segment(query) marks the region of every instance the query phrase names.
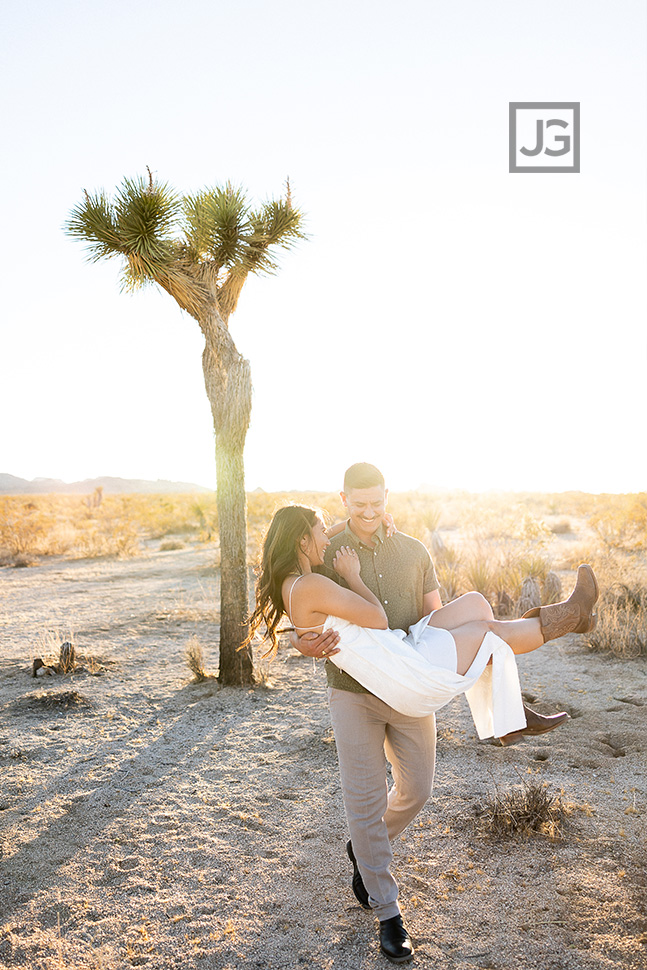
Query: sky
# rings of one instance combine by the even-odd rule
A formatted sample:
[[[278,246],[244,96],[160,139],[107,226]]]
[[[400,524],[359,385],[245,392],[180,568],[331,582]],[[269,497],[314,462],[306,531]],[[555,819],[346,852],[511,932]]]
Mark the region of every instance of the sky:
[[[255,399],[245,453],[248,490],[338,489],[348,464],[366,460],[381,466],[392,489],[439,488],[611,492],[647,489],[646,422],[647,90],[647,4],[642,0],[487,0],[328,1],[171,0],[5,0],[0,13],[3,147],[1,169],[3,298],[0,325],[0,473],[73,481],[102,475],[187,481],[215,488],[214,436],[201,370],[202,339],[197,324],[166,295],[150,287],[130,296],[119,292],[120,263],[88,264],[81,245],[63,234],[63,223],[85,189],[113,191],[124,178],[153,173],[182,193],[233,180],[256,201],[280,195],[288,175],[309,237],[281,259],[278,275],[249,278],[229,328],[251,367]],[[581,103],[581,173],[511,174],[508,170],[508,104],[515,100]]]

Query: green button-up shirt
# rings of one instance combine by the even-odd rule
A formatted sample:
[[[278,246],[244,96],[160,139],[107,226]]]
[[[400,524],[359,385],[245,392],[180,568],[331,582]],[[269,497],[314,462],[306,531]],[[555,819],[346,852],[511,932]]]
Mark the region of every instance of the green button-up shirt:
[[[387,539],[383,524],[373,537],[374,547],[366,545],[353,533],[347,521],[345,530],[333,538],[325,556],[326,566],[331,567],[334,554],[342,545],[351,547],[358,553],[361,577],[366,586],[378,597],[383,606],[391,629],[407,630],[424,615],[424,595],[440,588],[429,552],[422,542],[412,537],[399,532]],[[326,666],[328,686],[358,692],[369,692],[355,680],[328,660]]]

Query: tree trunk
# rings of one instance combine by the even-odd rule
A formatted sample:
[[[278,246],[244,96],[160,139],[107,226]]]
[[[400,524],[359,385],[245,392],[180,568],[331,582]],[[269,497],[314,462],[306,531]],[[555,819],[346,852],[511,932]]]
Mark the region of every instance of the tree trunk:
[[[249,364],[238,352],[226,326],[218,313],[199,321],[205,338],[203,365],[205,385],[211,406],[216,440],[217,499],[221,560],[220,658],[219,681],[225,685],[246,685],[254,683],[251,647],[238,650],[248,635],[247,616],[249,612],[247,570],[246,502],[243,452],[251,411],[251,378]]]
[[[246,496],[244,482],[244,470],[243,449],[237,442],[231,443],[223,433],[216,433],[216,448],[217,498],[221,561],[220,630],[220,653],[219,682],[225,685],[245,685],[254,683],[252,654],[250,647],[238,649],[248,635],[247,616],[249,612],[246,552]]]

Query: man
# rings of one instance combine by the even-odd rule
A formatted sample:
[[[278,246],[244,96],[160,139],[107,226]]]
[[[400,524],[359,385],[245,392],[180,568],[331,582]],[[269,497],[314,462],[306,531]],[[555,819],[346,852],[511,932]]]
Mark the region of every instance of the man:
[[[435,715],[418,719],[399,714],[329,661],[326,665],[331,717],[337,748],[345,808],[351,837],[346,849],[353,867],[352,888],[362,907],[373,911],[380,921],[380,947],[391,962],[406,962],[413,957],[413,946],[404,926],[397,900],[399,890],[389,868],[393,857],[391,843],[417,815],[431,794],[434,773],[436,734]],[[340,546],[351,546],[359,555],[362,580],[382,603],[392,629],[408,629],[423,616],[442,607],[439,586],[429,552],[419,540],[399,532],[387,538],[383,522],[388,496],[383,476],[375,466],[359,462],[346,471],[341,499],[348,516],[344,529],[333,536],[325,557],[328,567]],[[292,642],[307,656],[328,657],[337,652],[332,631],[310,640],[311,634]],[[522,733],[544,733],[568,718],[565,714],[546,719],[527,710],[529,725],[511,740],[519,740]],[[392,767],[393,785],[387,793],[385,752]]]

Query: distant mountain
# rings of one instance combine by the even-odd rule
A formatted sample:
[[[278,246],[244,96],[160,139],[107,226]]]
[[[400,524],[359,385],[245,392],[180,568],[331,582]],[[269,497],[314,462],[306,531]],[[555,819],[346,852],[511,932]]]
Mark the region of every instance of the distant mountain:
[[[37,478],[30,481],[5,473],[0,473],[0,494],[50,494],[54,493],[87,494],[91,493],[97,488],[102,488],[105,494],[150,493],[177,493],[212,492],[212,489],[197,484],[162,480],[153,481],[125,479],[113,477],[103,477],[71,483],[67,483],[60,480],[45,478]]]

